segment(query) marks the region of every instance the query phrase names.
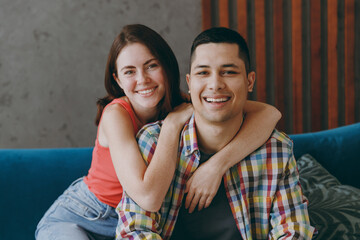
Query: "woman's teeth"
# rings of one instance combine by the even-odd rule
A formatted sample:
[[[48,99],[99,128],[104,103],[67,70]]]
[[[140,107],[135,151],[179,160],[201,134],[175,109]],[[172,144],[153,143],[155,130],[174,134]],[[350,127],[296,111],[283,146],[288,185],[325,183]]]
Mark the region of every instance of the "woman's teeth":
[[[154,88],[150,89],[144,90],[141,91],[138,91],[139,94],[148,94],[154,91],[156,89]]]

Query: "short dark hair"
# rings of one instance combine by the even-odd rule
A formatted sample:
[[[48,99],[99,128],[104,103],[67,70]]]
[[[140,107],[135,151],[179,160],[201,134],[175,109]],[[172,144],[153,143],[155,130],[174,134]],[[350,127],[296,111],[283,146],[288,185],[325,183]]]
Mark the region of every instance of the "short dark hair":
[[[196,49],[200,45],[210,43],[233,43],[238,45],[239,49],[239,58],[243,60],[245,64],[246,73],[249,73],[250,69],[250,56],[248,47],[246,42],[244,38],[237,32],[228,28],[222,27],[215,27],[204,31],[199,34],[194,40],[191,48],[190,63],[191,64],[193,60],[193,55]]]

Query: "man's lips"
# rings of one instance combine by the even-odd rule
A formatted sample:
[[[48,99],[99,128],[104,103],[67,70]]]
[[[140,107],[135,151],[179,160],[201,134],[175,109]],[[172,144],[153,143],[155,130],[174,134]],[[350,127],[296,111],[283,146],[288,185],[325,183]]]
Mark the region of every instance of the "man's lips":
[[[230,97],[205,97],[203,98],[206,102],[211,103],[221,103],[226,102],[230,100]]]

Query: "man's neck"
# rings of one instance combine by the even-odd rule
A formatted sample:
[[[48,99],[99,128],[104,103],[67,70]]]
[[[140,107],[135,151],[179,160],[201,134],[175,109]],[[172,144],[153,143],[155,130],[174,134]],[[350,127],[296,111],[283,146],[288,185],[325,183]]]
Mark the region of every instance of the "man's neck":
[[[198,143],[200,150],[206,153],[211,154],[215,153],[222,149],[226,145],[234,138],[240,129],[241,125],[242,125],[243,119],[242,115],[236,118],[234,118],[225,122],[217,123],[212,123],[205,120],[195,114],[195,120]]]

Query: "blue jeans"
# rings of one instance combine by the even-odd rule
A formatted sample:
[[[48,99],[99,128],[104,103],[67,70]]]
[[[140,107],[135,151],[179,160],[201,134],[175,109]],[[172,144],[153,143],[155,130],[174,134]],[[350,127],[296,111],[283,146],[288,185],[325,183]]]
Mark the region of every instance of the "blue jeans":
[[[88,240],[103,239],[114,239],[118,218],[114,208],[99,201],[93,193],[89,191],[87,185],[83,182],[83,178],[80,178],[72,183],[68,189],[57,199],[45,214],[38,224],[35,234],[36,240],[48,240],[73,239],[80,240],[84,239]]]

